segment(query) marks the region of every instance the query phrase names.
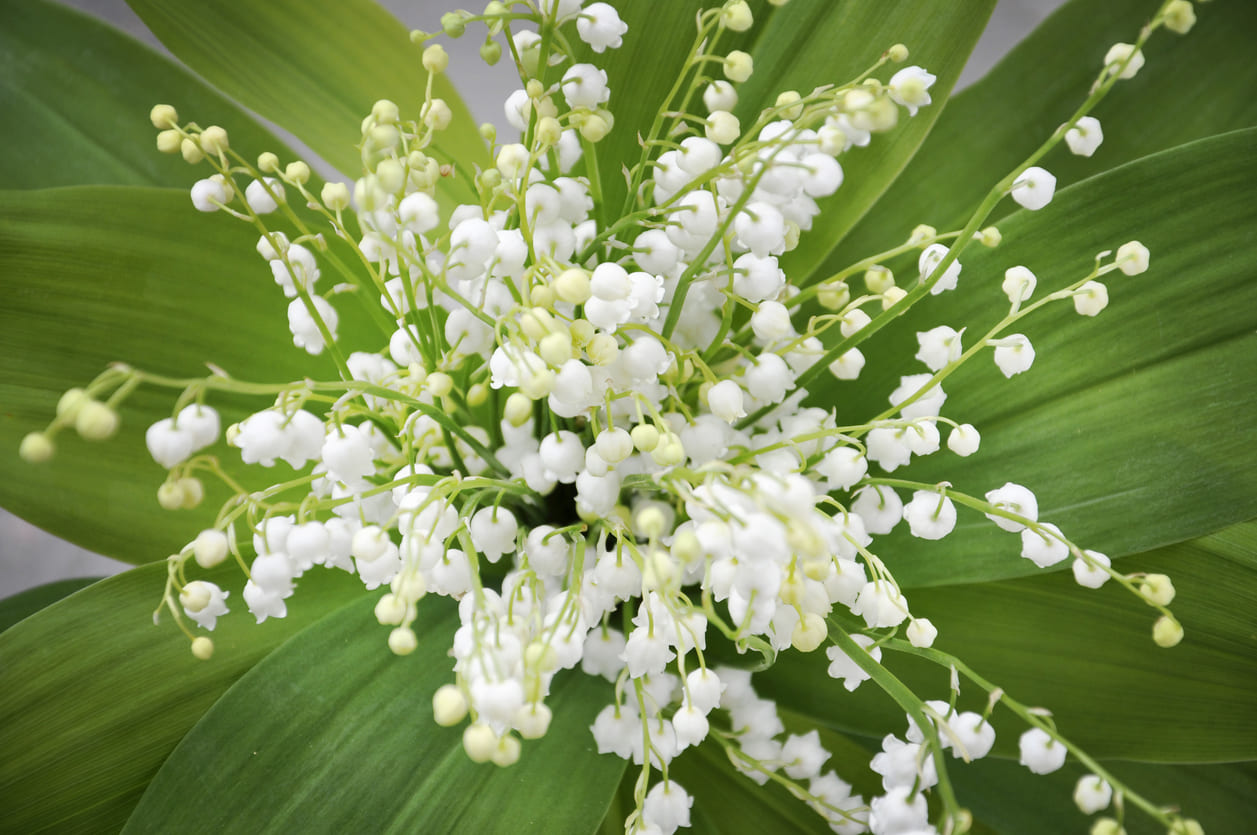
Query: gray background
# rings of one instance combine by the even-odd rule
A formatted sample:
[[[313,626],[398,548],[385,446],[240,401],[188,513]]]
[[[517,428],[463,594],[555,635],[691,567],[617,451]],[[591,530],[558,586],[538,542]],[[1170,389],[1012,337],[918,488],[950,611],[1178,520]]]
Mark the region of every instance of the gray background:
[[[0,509],[0,598],[57,579],[106,575],[127,569],[127,565],[79,548],[30,525]],[[477,57],[480,38],[470,37],[441,41],[451,53],[451,75],[478,122],[491,121],[507,132],[500,103],[518,83],[507,60],[487,68]],[[961,88],[978,79],[1023,37],[1065,0],[1001,0],[959,81]],[[122,0],[67,0],[66,4],[102,18],[162,52],[166,52]],[[457,4],[452,0],[382,0],[408,28],[438,29],[440,14]],[[794,0],[794,2],[826,2],[830,0]],[[966,0],[936,0],[936,2],[962,2]],[[298,150],[306,150],[295,141]]]

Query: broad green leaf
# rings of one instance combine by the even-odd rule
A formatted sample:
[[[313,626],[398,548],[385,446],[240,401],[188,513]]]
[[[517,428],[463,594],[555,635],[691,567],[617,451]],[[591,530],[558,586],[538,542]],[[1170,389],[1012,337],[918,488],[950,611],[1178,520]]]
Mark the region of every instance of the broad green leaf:
[[[207,124],[230,125],[232,145],[248,159],[267,149],[291,158],[281,142],[246,113],[179,66],[135,40],[90,17],[44,0],[1,0],[0,45],[0,145],[6,152],[0,160],[0,188],[35,188],[95,184],[188,186],[203,175],[176,155],[162,155],[155,147],[156,132],[147,117],[154,103],[171,103],[182,116]]]
[[[102,578],[91,577],[67,579],[48,583],[24,590],[0,600],[0,632],[4,631],[30,616],[66,597],[96,582]]]
[[[0,486],[0,504],[43,528],[103,554],[138,563],[159,558],[179,548],[210,522],[225,492],[206,478],[207,499],[198,511],[165,512],[156,505],[155,492],[165,475],[147,453],[142,434],[155,420],[170,416],[177,391],[141,389],[124,403],[120,436],[102,444],[87,444],[70,431],[58,435],[58,455],[48,464],[30,465],[16,457],[20,439],[51,421],[59,396],[70,387],[85,385],[114,361],[177,377],[205,377],[209,361],[242,380],[282,382],[332,370],[327,357],[313,358],[293,346],[287,327],[287,303],[254,248],[258,233],[235,219],[196,213],[185,192],[108,186],[38,191],[0,193],[0,282],[5,300],[0,317],[0,469],[13,475]],[[336,303],[349,333],[358,333],[353,303]],[[211,405],[227,405],[226,422],[244,416],[236,404],[210,398]],[[239,461],[237,454],[219,445],[225,461]]]
[[[805,94],[821,84],[842,83],[854,79],[896,42],[909,46],[911,63],[926,67],[938,77],[930,91],[934,104],[921,109],[914,118],[900,113],[900,124],[893,132],[875,136],[868,147],[851,149],[839,158],[845,173],[844,184],[833,197],[820,201],[821,212],[797,249],[782,258],[782,267],[797,281],[812,273],[840,238],[868,211],[916,152],[934,124],[994,6],[994,0],[934,4],[927,15],[915,3],[887,3],[882,0],[848,0],[842,3],[791,3],[777,10],[761,31],[754,49],[755,73],[740,93],[739,113],[746,125],[761,108],[772,104],[781,91],[793,89]],[[892,63],[877,75],[885,81],[896,68]]]
[[[372,0],[343,0],[315,8],[299,0],[275,0],[259,4],[243,4],[222,0],[188,3],[165,0],[127,0],[129,4],[167,48],[215,86],[258,113],[293,132],[314,151],[346,175],[357,176],[363,166],[356,146],[361,143],[361,123],[378,99],[391,99],[400,107],[403,119],[417,120],[428,77],[421,64],[422,49],[410,43],[406,29]],[[434,96],[444,99],[453,111],[453,123],[437,137],[433,153],[443,162],[455,162],[460,174],[450,180],[445,193],[456,200],[474,199],[471,167],[490,163],[476,125],[449,80],[443,74],[434,80]]]
[[[1178,593],[1171,607],[1187,631],[1180,646],[1162,650],[1151,641],[1151,629],[1156,613],[1113,583],[1096,592],[1076,586],[1071,575],[1058,573],[1003,582],[913,590],[908,596],[914,616],[931,618],[940,631],[934,647],[959,658],[1014,699],[1052,710],[1061,733],[1096,757],[1175,762],[1209,762],[1257,759],[1257,728],[1252,721],[1253,695],[1257,682],[1257,523],[1246,523],[1215,535],[1121,560],[1122,571],[1162,572],[1171,576]],[[904,733],[904,716],[868,681],[849,696],[837,681],[824,681],[826,658],[818,652],[812,656],[784,654],[772,670],[756,678],[757,686],[788,708],[843,730],[878,738],[888,732]],[[887,652],[882,661],[923,699],[948,697],[948,670],[923,659]],[[993,720],[998,733],[996,754],[1015,756],[1017,737],[1025,726],[1007,710],[997,709]],[[981,710],[986,695],[967,682],[962,687],[961,705]]]
[[[624,761],[597,754],[588,726],[612,697],[607,683],[577,673],[558,680],[548,701],[554,718],[545,738],[524,742],[520,762],[507,769],[471,763],[461,747],[462,728],[441,728],[433,722],[431,699],[437,687],[454,680],[448,646],[459,620],[447,600],[428,599],[420,607],[417,650],[402,660],[389,653],[386,630],[373,617],[374,600],[361,600],[311,627],[260,663],[209,711],[168,759],[127,824],[126,833],[187,831],[316,832],[594,832],[603,818],[624,769]]]
[[[985,350],[944,382],[946,417],[976,425],[983,436],[981,451],[964,460],[944,451],[891,475],[926,482],[949,481],[959,490],[978,496],[1010,480],[1025,485],[1038,495],[1040,520],[1053,522],[1080,545],[1118,556],[1201,535],[1251,516],[1257,504],[1257,448],[1248,418],[1257,403],[1257,283],[1251,281],[1257,262],[1251,243],[1257,208],[1239,183],[1257,179],[1257,130],[1245,130],[1197,142],[1137,161],[1069,188],[1039,213],[1019,212],[1002,224],[1006,240],[996,250],[966,249],[958,290],[926,298],[867,344],[868,363],[860,380],[825,390],[839,410],[839,421],[867,419],[870,404],[884,404],[902,374],[919,374],[914,334],[938,325],[967,326],[963,342],[967,348],[1008,311],[1000,287],[1005,267],[1023,263],[1040,276],[1035,298],[1087,276],[1096,254],[1138,238],[1152,251],[1150,271],[1140,276],[1107,275],[1111,304],[1095,319],[1078,316],[1069,301],[1055,302],[1012,327],[1029,336],[1037,353],[1032,369],[1007,381]],[[888,565],[905,586],[957,583],[1038,573],[1032,563],[1019,558],[1020,540],[963,508],[956,532],[940,542],[913,540],[903,530],[881,541]]]
[[[950,773],[958,795],[979,821],[1001,835],[1058,835],[1070,832],[1085,833],[1093,820],[1079,811],[1071,799],[1076,782],[1089,772],[1074,762],[1049,775],[1036,775],[1014,761],[989,758],[967,765],[957,763]],[[1102,765],[1142,796],[1157,804],[1177,806],[1185,816],[1198,820],[1207,833],[1236,833],[1248,831],[1257,815],[1257,767],[1253,762],[1218,765],[1156,765],[1106,760]],[[1165,835],[1165,828],[1128,802],[1124,829],[1131,835]]]
[[[46,831],[92,833],[118,830],[164,759],[198,718],[241,675],[287,637],[362,591],[358,580],[341,572],[316,569],[300,580],[298,593],[289,601],[289,617],[257,625],[243,609],[221,617],[213,634],[215,657],[204,663],[191,656],[188,640],[165,615],[159,625],[152,625],[152,615],[161,599],[167,567],[163,564],[142,567],[100,582],[28,618],[0,635],[0,772],[0,794],[5,800],[0,832],[23,833]],[[239,571],[229,567],[205,575],[230,591],[228,606],[241,609]]]
[[[1084,100],[1111,44],[1132,41],[1160,4],[1153,0],[1072,0],[1044,22],[981,81],[953,98],[919,153],[875,208],[853,229],[821,275],[903,242],[916,224],[928,223],[942,230],[960,228],[987,190],[1033,152]],[[1092,158],[1074,157],[1062,143],[1041,162],[1063,186],[1129,161],[1194,140],[1257,124],[1257,63],[1251,60],[1248,40],[1257,27],[1257,5],[1245,1],[1197,5],[1198,24],[1184,37],[1162,30],[1148,43],[1146,64],[1135,78],[1118,84],[1095,112],[1103,125],[1104,141]],[[1017,208],[1009,201],[997,207],[993,220]]]

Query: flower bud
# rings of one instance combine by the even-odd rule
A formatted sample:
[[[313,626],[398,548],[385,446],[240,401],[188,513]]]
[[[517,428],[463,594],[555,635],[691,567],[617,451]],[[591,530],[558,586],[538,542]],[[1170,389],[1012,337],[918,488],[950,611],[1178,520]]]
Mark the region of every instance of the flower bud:
[[[88,440],[97,441],[106,440],[115,434],[119,425],[119,419],[115,411],[105,404],[95,400],[87,399],[76,409],[75,422],[75,428],[82,437]]]
[[[722,9],[720,15],[720,23],[726,28],[735,32],[745,32],[753,26],[753,16],[749,5],[743,0],[730,0]]]
[[[487,65],[491,66],[495,65],[500,60],[502,53],[502,46],[490,36],[480,47],[479,54],[481,58]]]
[[[214,645],[212,640],[206,636],[199,636],[192,641],[191,650],[194,656],[199,660],[206,661],[212,657],[214,650]]]
[[[498,744],[497,736],[487,724],[478,722],[468,726],[463,732],[463,746],[466,753],[473,762],[480,763],[488,762],[492,759]]]
[[[192,509],[199,506],[204,497],[204,488],[200,479],[193,477],[185,477],[178,480],[178,485],[182,499],[179,509]]]
[[[513,392],[508,396],[504,409],[504,416],[510,425],[516,427],[521,427],[533,418],[533,405],[531,400],[519,392]]]
[[[493,763],[500,767],[507,767],[517,762],[520,757],[522,746],[518,738],[508,734],[500,738],[491,758]]]
[[[309,180],[311,173],[309,166],[303,161],[298,160],[288,164],[285,169],[284,178],[288,181],[300,185],[304,185]]]
[[[174,129],[162,130],[157,134],[156,143],[159,152],[167,154],[172,154],[180,151],[183,140],[183,138],[179,131]]]
[[[1146,271],[1149,265],[1149,250],[1138,241],[1130,241],[1117,249],[1115,262],[1122,273],[1129,276],[1140,274]]]
[[[901,63],[909,58],[909,51],[905,44],[897,43],[892,46],[887,52],[887,57],[892,61],[896,63]]]
[[[425,48],[422,55],[422,65],[427,72],[434,74],[438,74],[443,72],[447,69],[449,62],[449,55],[440,44],[432,44]]]
[[[802,652],[810,652],[820,647],[825,641],[828,636],[825,620],[818,614],[807,612],[796,624],[791,636],[792,647]]]
[[[731,82],[740,83],[747,81],[753,73],[753,60],[749,54],[740,50],[734,50],[727,55],[723,63],[724,74]]]
[[[447,684],[440,687],[433,695],[433,712],[436,723],[444,727],[450,727],[459,723],[465,718],[468,712],[468,704],[462,692],[455,685]]]
[[[1165,648],[1173,647],[1180,643],[1184,635],[1184,631],[1179,623],[1168,615],[1163,615],[1154,623],[1153,634],[1154,642],[1159,646]]]
[[[161,130],[178,126],[178,118],[177,113],[174,107],[166,104],[157,104],[150,110],[150,120],[154,128]]]
[[[345,183],[329,182],[324,184],[321,193],[321,199],[323,203],[330,211],[337,212],[343,211],[348,208],[351,202],[350,191]]]
[[[1165,27],[1176,34],[1185,34],[1194,26],[1196,19],[1193,4],[1187,0],[1173,0],[1165,9],[1163,17]]]
[[[184,500],[183,491],[178,481],[166,481],[157,489],[157,499],[160,506],[166,510],[177,510],[182,508]]]
[[[229,148],[229,141],[227,132],[223,127],[212,125],[203,130],[200,136],[200,146],[202,151],[207,154],[221,154]]]
[[[55,451],[55,446],[47,434],[40,432],[32,432],[24,436],[19,447],[19,454],[21,458],[29,463],[41,463],[51,459]]]
[[[1149,574],[1144,577],[1138,588],[1140,595],[1150,604],[1156,606],[1168,606],[1175,597],[1175,590],[1170,578],[1163,574]]]
[[[204,569],[210,569],[222,563],[228,555],[229,545],[226,534],[222,531],[214,529],[202,530],[192,544],[193,554],[198,565]]]
[[[410,655],[417,647],[417,637],[414,631],[408,627],[400,626],[391,631],[388,640],[388,646],[393,653],[399,656]]]
[[[200,162],[204,159],[204,155],[195,141],[191,138],[183,138],[180,144],[180,151],[185,161],[190,164],[196,164]]]

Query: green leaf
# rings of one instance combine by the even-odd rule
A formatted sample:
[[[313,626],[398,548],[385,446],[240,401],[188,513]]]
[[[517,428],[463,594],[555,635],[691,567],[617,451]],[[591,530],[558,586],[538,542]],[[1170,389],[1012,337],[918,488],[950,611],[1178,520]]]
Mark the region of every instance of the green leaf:
[[[1156,613],[1112,582],[1098,592],[1078,587],[1070,576],[1059,573],[1018,580],[912,591],[908,596],[914,616],[931,618],[940,631],[935,647],[958,658],[1021,703],[1051,708],[1061,734],[1096,757],[1175,762],[1212,762],[1257,759],[1257,727],[1250,721],[1257,682],[1257,522],[1250,522],[1202,539],[1127,558],[1118,565],[1124,572],[1158,572],[1170,575],[1178,593],[1171,607],[1187,632],[1182,644],[1169,650],[1154,645],[1150,632]],[[904,731],[904,716],[868,681],[850,696],[837,681],[824,680],[826,659],[818,652],[809,657],[783,653],[774,669],[756,679],[758,686],[788,708],[842,730],[875,737]],[[882,661],[923,699],[947,697],[949,671],[923,659],[886,652]],[[1017,737],[1025,727],[1007,711],[996,709],[996,754],[1015,756]],[[973,684],[964,684],[961,703],[981,711],[986,697]]]
[[[59,580],[24,590],[0,600],[0,632],[4,631],[30,616],[58,601],[96,582],[101,578],[90,577]]]
[[[917,223],[928,223],[942,230],[959,229],[989,188],[1034,151],[1083,101],[1102,64],[1104,54],[1114,42],[1132,42],[1158,5],[1148,0],[1072,0],[1044,22],[981,81],[953,98],[919,153],[876,207],[852,231],[827,265],[825,275],[853,261],[900,244]],[[1062,143],[1041,162],[1065,185],[1135,159],[1205,137],[1257,124],[1257,65],[1249,54],[1249,34],[1257,30],[1257,4],[1232,2],[1197,6],[1198,22],[1186,37],[1159,31],[1146,48],[1147,64],[1133,80],[1120,82],[1094,113],[1102,123],[1105,140],[1092,158],[1074,157]],[[1017,208],[1009,201],[996,208],[993,221]]]
[[[112,362],[120,361],[151,372],[182,377],[205,377],[209,361],[242,380],[283,381],[332,371],[326,356],[315,360],[293,346],[285,325],[287,304],[254,249],[258,233],[237,220],[197,213],[183,191],[116,187],[82,188],[0,193],[0,283],[6,301],[0,313],[0,467],[13,476],[0,485],[0,505],[43,528],[100,553],[136,563],[159,558],[180,547],[211,522],[218,503],[228,492],[206,480],[207,499],[198,511],[162,512],[154,494],[165,474],[147,453],[142,434],[153,421],[170,416],[176,392],[141,389],[122,406],[120,435],[105,444],[89,445],[69,431],[58,436],[59,455],[49,464],[31,465],[16,457],[22,436],[43,427],[53,418],[58,397],[70,387],[86,385]],[[224,401],[226,423],[244,415],[233,401]],[[357,332],[342,314],[354,315],[354,304],[337,303],[344,327]],[[239,461],[233,450],[225,459]]]
[[[947,417],[979,427],[982,450],[965,460],[944,452],[912,464],[904,477],[925,482],[950,481],[957,489],[978,496],[1012,479],[1037,493],[1040,519],[1053,522],[1079,545],[1118,556],[1201,535],[1251,516],[1257,504],[1257,456],[1247,417],[1257,405],[1257,283],[1251,281],[1257,258],[1250,241],[1257,208],[1239,183],[1257,178],[1257,130],[1245,130],[1197,142],[1143,159],[1070,187],[1039,213],[1019,212],[1003,223],[1005,242],[995,250],[967,249],[958,290],[924,299],[869,343],[868,363],[860,380],[828,389],[825,396],[838,406],[839,422],[867,419],[867,403],[884,403],[901,375],[919,373],[914,334],[939,325],[966,326],[966,348],[1001,319],[1009,308],[1000,287],[1004,268],[1023,263],[1040,277],[1035,299],[1088,275],[1094,255],[1136,237],[1151,249],[1151,268],[1141,276],[1107,275],[1111,305],[1095,319],[1078,316],[1068,300],[1051,304],[1010,328],[1028,335],[1037,353],[1032,369],[1007,381],[984,351],[945,381]],[[923,542],[897,530],[881,546],[898,581],[906,586],[967,582],[1038,573],[1029,561],[1019,558],[1020,540],[964,509],[955,533],[940,542]]]
[[[1087,832],[1091,819],[1079,811],[1071,799],[1077,780],[1089,772],[1074,762],[1049,775],[1037,775],[1013,761],[988,758],[968,765],[958,764],[950,772],[958,794],[977,819],[997,833],[1009,835],[1057,835],[1068,832]],[[1177,806],[1186,817],[1196,819],[1208,833],[1245,832],[1257,816],[1257,768],[1254,763],[1215,765],[1154,765],[1115,761],[1101,763],[1135,791],[1154,802]],[[1165,828],[1128,803],[1124,829],[1131,835],[1165,835]],[[1113,815],[1111,807],[1103,814]]]
[[[901,124],[892,132],[875,136],[867,148],[853,148],[839,158],[844,170],[844,184],[834,196],[819,201],[821,212],[797,249],[782,258],[782,268],[797,281],[813,272],[840,238],[867,212],[913,156],[943,110],[943,106],[994,6],[994,0],[935,4],[927,15],[914,3],[887,4],[884,0],[850,0],[842,3],[793,3],[777,9],[759,36],[754,49],[755,73],[740,91],[739,114],[746,125],[761,108],[771,105],[781,91],[793,89],[805,94],[821,84],[844,83],[858,76],[892,45],[903,42],[910,50],[910,62],[923,66],[938,77],[930,92],[934,103],[910,119],[901,112]],[[877,75],[885,81],[895,69],[891,64]]]
[[[402,660],[389,653],[386,630],[372,616],[373,599],[358,601],[310,628],[263,661],[207,713],[166,762],[129,821],[125,832],[219,831],[386,832],[594,832],[604,816],[625,765],[621,759],[597,755],[588,726],[612,697],[607,683],[577,673],[558,681],[549,700],[554,720],[545,738],[524,742],[520,762],[507,769],[471,763],[461,747],[462,728],[439,728],[432,719],[431,696],[438,686],[453,681],[449,644],[458,621],[450,601],[429,598],[419,608],[418,649]]]
[[[5,153],[0,159],[0,188],[36,188],[93,184],[190,186],[199,176],[179,155],[163,155],[155,147],[156,132],[147,115],[155,103],[175,105],[180,114],[208,124],[230,125],[232,145],[249,159],[265,149],[291,156],[282,143],[247,114],[182,68],[135,40],[84,14],[41,0],[0,0],[0,16],[5,22],[0,41],[0,137]]]
[[[362,591],[358,580],[340,571],[312,571],[299,582],[299,592],[289,603],[289,617],[259,625],[243,610],[220,618],[213,637],[217,651],[209,662],[198,661],[191,655],[187,638],[165,616],[159,626],[152,626],[152,614],[161,599],[167,567],[163,564],[142,567],[105,580],[30,617],[0,635],[0,750],[0,793],[6,800],[0,831],[18,833],[52,830],[59,832],[101,832],[119,829],[162,761],[205,710],[247,669],[295,632]],[[229,607],[240,609],[240,573],[230,566],[205,575],[230,590]]]
[[[421,64],[422,49],[410,43],[407,31],[386,11],[371,0],[344,0],[314,9],[300,0],[280,0],[248,5],[222,0],[186,3],[163,0],[128,0],[128,4],[169,50],[215,86],[264,117],[292,131],[314,151],[344,174],[356,176],[363,166],[356,146],[361,143],[361,123],[378,99],[390,99],[398,105],[404,119],[417,120],[428,78]],[[443,162],[455,162],[461,175],[450,180],[446,193],[456,201],[474,199],[470,166],[490,164],[475,122],[445,75],[434,78],[433,95],[445,100],[453,112],[453,124],[438,135],[432,151]],[[199,121],[199,113],[186,115]]]

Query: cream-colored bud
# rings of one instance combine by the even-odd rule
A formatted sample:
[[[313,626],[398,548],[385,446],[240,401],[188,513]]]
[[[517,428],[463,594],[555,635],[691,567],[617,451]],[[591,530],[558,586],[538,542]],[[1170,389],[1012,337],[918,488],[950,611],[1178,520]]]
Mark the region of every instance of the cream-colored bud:
[[[377,165],[376,172],[377,184],[383,191],[396,196],[401,193],[405,185],[407,173],[400,161],[392,158],[383,160]]]
[[[556,328],[555,321],[548,311],[537,307],[533,307],[523,312],[519,318],[519,324],[522,331],[527,337],[535,342],[539,341]]]
[[[451,684],[442,685],[434,694],[432,699],[434,720],[437,724],[444,727],[450,727],[459,723],[465,718],[468,712],[468,702],[459,688]]]
[[[722,145],[735,143],[740,135],[740,122],[732,113],[725,111],[715,111],[709,115],[705,122],[705,136],[712,141]]]
[[[270,151],[259,154],[257,161],[257,167],[260,172],[267,173],[276,173],[279,169],[279,160],[276,154]]]
[[[593,362],[600,366],[607,366],[614,362],[619,353],[619,347],[614,337],[605,333],[599,333],[591,339],[585,349],[586,353]]]
[[[1138,588],[1140,595],[1149,603],[1156,606],[1168,606],[1173,600],[1175,596],[1175,589],[1170,578],[1163,574],[1148,574],[1143,579]]]
[[[40,432],[32,432],[24,436],[19,446],[19,456],[29,463],[41,463],[51,459],[55,451],[55,446],[47,434]]]
[[[729,0],[721,10],[720,23],[726,28],[735,32],[743,32],[749,30],[753,24],[753,14],[748,4],[743,0]]]
[[[548,285],[537,285],[530,290],[530,301],[536,306],[547,309],[552,308],[556,300],[555,292]]]
[[[897,43],[892,46],[887,52],[887,56],[892,62],[901,63],[909,58],[909,51],[905,44]]]
[[[508,767],[516,763],[520,758],[522,747],[520,740],[512,735],[507,734],[500,738],[491,758],[494,765],[501,767]]]
[[[906,297],[907,292],[902,288],[895,286],[887,289],[881,294],[882,310],[888,310]]]
[[[979,239],[982,244],[989,248],[995,248],[1002,242],[1002,235],[999,229],[995,226],[988,226],[980,231],[979,235]]]
[[[678,465],[684,462],[685,458],[684,446],[679,436],[670,431],[661,434],[659,442],[650,453],[651,458],[657,465],[665,467]]]
[[[181,509],[184,501],[183,492],[182,488],[177,480],[164,482],[157,490],[157,497],[158,503],[163,509],[172,511]]]
[[[648,453],[654,450],[658,445],[660,438],[660,432],[653,424],[643,423],[636,426],[631,430],[630,435],[636,448],[641,452]]]
[[[463,732],[463,746],[467,755],[473,762],[482,763],[490,762],[498,746],[498,738],[492,729],[486,724],[478,722],[468,726]]]
[[[661,536],[664,532],[664,527],[666,523],[666,519],[660,508],[654,505],[646,505],[637,512],[634,521],[635,528],[644,536],[652,539]]]
[[[578,268],[572,268],[562,272],[552,283],[552,287],[559,299],[567,303],[579,305],[587,301],[591,295],[590,279],[587,272]]]
[[[207,661],[212,657],[214,650],[214,643],[208,636],[199,636],[192,640],[191,649],[192,653],[198,660]]]
[[[672,555],[684,563],[691,563],[702,558],[703,554],[701,544],[696,535],[691,529],[686,528],[675,535],[671,548]]]
[[[487,401],[489,394],[489,387],[484,383],[476,383],[469,388],[466,396],[467,404],[473,408],[482,405]]]
[[[936,227],[925,224],[920,224],[913,229],[907,241],[908,246],[921,246],[933,240],[938,235]]]
[[[741,83],[747,81],[753,73],[753,58],[747,53],[740,50],[733,50],[724,58],[723,68],[726,78],[736,83]]]
[[[170,129],[161,131],[157,134],[156,141],[156,145],[160,153],[171,154],[176,153],[180,151],[182,146],[183,138],[178,130]]]
[[[203,152],[209,154],[221,154],[229,148],[229,138],[226,130],[220,126],[212,125],[203,130],[200,136],[200,144]]]
[[[874,265],[864,272],[865,284],[870,293],[880,294],[885,292],[895,285],[893,273],[886,267],[879,265]]]
[[[511,143],[503,146],[499,151],[496,161],[496,166],[503,176],[509,179],[514,179],[528,162],[529,156],[528,150],[520,143]]]
[[[579,133],[585,140],[594,143],[601,141],[610,131],[612,123],[601,113],[595,113],[587,116],[582,121],[579,127]]]
[[[414,631],[408,627],[398,626],[389,633],[388,646],[393,653],[399,656],[409,655],[416,649],[418,644],[417,637]]]
[[[548,364],[559,367],[572,358],[572,346],[570,334],[564,331],[556,331],[543,336],[538,345],[538,353]]]
[[[402,623],[407,613],[407,606],[405,600],[392,593],[385,593],[377,602],[374,608],[374,613],[377,620],[381,625],[397,625]]]
[[[1180,643],[1185,634],[1181,625],[1174,619],[1167,615],[1161,615],[1154,624],[1153,631],[1154,642],[1159,646],[1165,648],[1173,647]]]
[[[105,404],[95,400],[87,399],[79,407],[75,416],[75,428],[82,437],[88,440],[99,441],[108,439],[116,433],[119,425],[119,418],[115,411]]]
[[[561,138],[562,132],[562,126],[556,118],[549,116],[542,118],[538,121],[535,134],[537,143],[543,148],[548,148],[557,144]]]
[[[508,396],[504,408],[504,416],[513,427],[521,427],[531,420],[533,416],[533,404],[531,400],[519,392],[514,392]]]
[[[201,150],[196,141],[191,138],[182,138],[180,145],[180,151],[185,161],[190,164],[196,164],[200,162],[204,159],[204,155]]]
[[[328,209],[334,212],[343,211],[348,208],[351,202],[351,196],[347,185],[343,183],[329,182],[324,184],[321,193],[321,200]]]
[[[822,645],[828,636],[825,620],[820,615],[810,612],[803,615],[801,619],[797,622],[791,636],[792,646],[802,652],[809,652],[813,651]]]
[[[793,90],[788,90],[779,94],[775,101],[775,107],[782,108],[780,112],[781,118],[792,120],[799,118],[802,114],[803,108],[801,101],[802,98],[798,92]]]
[[[850,288],[844,281],[833,281],[822,285],[818,292],[817,299],[821,306],[828,310],[834,311],[843,309],[850,301]]]
[[[453,389],[454,382],[451,376],[444,372],[437,371],[428,374],[425,383],[426,388],[433,396],[438,398],[447,396]]]
[[[570,324],[568,328],[574,346],[578,348],[584,348],[593,338],[595,334],[595,328],[588,320],[582,319],[577,319]]]
[[[153,127],[161,130],[176,127],[178,124],[178,119],[177,112],[173,106],[165,104],[157,104],[150,110],[150,120]]]
[[[182,500],[179,509],[192,509],[200,505],[204,497],[204,487],[199,478],[189,476],[178,479],[178,485]]]
[[[422,57],[422,64],[425,70],[430,73],[436,74],[444,72],[447,68],[449,64],[449,55],[440,44],[432,44],[425,48]]]
[[[298,160],[288,164],[285,169],[284,174],[285,180],[300,185],[304,185],[310,179],[311,173],[309,166],[303,161]]]
[[[1165,27],[1171,31],[1180,34],[1185,34],[1196,24],[1196,17],[1193,4],[1187,0],[1174,0],[1166,7],[1163,18]]]
[[[396,124],[400,119],[400,112],[397,104],[390,100],[386,99],[382,99],[375,102],[372,107],[371,116],[375,123],[380,124]]]
[[[196,562],[202,569],[211,569],[225,561],[229,552],[229,542],[225,533],[215,529],[208,529],[201,532],[192,543],[193,554]]]
[[[448,127],[452,121],[452,112],[445,100],[438,98],[433,98],[430,102],[426,102],[421,109],[420,116],[424,124],[433,130],[440,131]]]

